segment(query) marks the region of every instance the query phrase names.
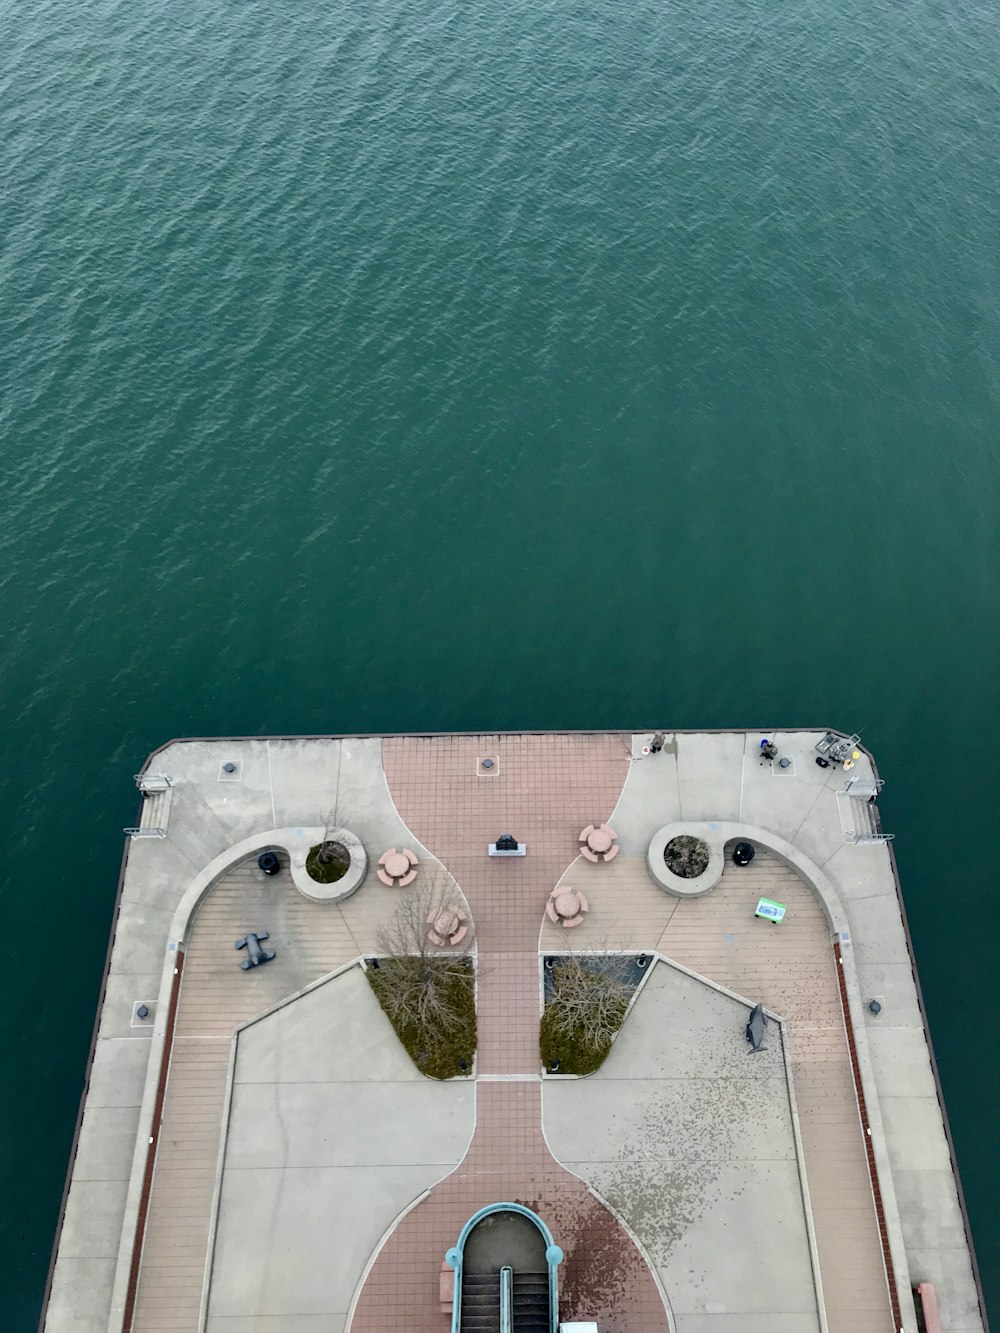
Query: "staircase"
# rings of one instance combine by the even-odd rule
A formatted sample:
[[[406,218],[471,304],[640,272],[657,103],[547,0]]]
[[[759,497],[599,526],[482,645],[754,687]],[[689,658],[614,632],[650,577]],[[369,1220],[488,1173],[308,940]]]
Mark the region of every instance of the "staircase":
[[[464,1272],[462,1278],[461,1333],[500,1333],[500,1273],[472,1274]],[[525,1273],[515,1271],[513,1277],[512,1320],[512,1333],[550,1333],[549,1310],[549,1281],[547,1272]]]
[[[125,828],[124,832],[132,839],[143,838],[162,838],[166,837],[173,788],[172,779],[165,774],[136,774],[135,781],[143,797],[143,803],[138,827]]]
[[[140,820],[140,828],[145,829],[162,829],[165,833],[169,820],[169,814],[173,791],[171,786],[164,789],[148,791],[144,793],[143,805]]]
[[[464,1272],[462,1276],[461,1317],[461,1333],[498,1333],[500,1326],[500,1284],[499,1273],[473,1274]]]
[[[890,841],[894,835],[883,833],[877,808],[875,802],[882,785],[881,780],[869,779],[847,781],[843,790],[836,792],[844,841],[852,844],[870,844]]]
[[[513,1333],[549,1333],[549,1280],[547,1272],[523,1273],[514,1271],[512,1312]]]
[[[126,827],[123,832],[132,840],[143,838],[155,838],[162,839],[166,837],[172,793],[172,787],[167,789],[144,794],[139,827]]]

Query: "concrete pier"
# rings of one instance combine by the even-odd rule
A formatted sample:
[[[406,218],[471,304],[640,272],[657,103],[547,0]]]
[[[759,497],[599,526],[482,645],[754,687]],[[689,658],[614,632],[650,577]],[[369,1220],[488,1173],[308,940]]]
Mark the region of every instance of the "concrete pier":
[[[694,1333],[918,1333],[913,1289],[931,1283],[942,1330],[981,1333],[986,1325],[892,857],[877,817],[878,772],[863,749],[849,767],[816,765],[819,731],[664,732],[663,749],[649,753],[649,732],[174,740],[148,759],[149,794],[125,856],[92,1057],[41,1327],[51,1333],[294,1333],[447,1330],[440,1262],[469,1215],[498,1198],[530,1200],[565,1252],[562,1318],[596,1318],[600,1329]],[[478,1058],[468,1077],[439,1083],[418,1073],[380,1010],[362,971],[405,894],[420,889],[462,901],[477,969]],[[606,1064],[587,1080],[553,1077],[539,1066],[540,961],[571,944],[574,951],[647,953],[652,964]],[[303,892],[306,854],[333,827],[357,839],[360,883],[343,895]],[[702,837],[712,857],[696,893],[671,893],[669,873],[654,873],[675,830]],[[758,1001],[771,1013],[775,1038],[768,1053],[747,1062],[739,1024]],[[557,886],[582,892],[590,910],[571,932],[545,915]],[[418,871],[411,888],[379,880],[378,857],[398,846],[413,849]],[[581,829],[609,826],[619,852],[607,862],[580,855]],[[275,959],[243,972],[234,941],[263,930]],[[485,849],[507,830],[527,848],[524,858],[488,858]],[[780,926],[753,914],[760,897],[787,907]],[[260,851],[275,850],[281,870],[271,877],[256,867]],[[748,868],[732,862],[737,840],[756,850]],[[775,761],[760,756],[764,736],[778,747]]]

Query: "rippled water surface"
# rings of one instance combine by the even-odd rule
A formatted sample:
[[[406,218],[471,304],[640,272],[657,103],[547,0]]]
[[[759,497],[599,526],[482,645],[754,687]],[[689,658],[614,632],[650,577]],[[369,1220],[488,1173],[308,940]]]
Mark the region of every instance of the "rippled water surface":
[[[121,827],[135,815],[130,778],[152,746],[179,734],[467,728],[828,724],[863,730],[888,780],[882,808],[896,846],[985,1280],[998,1296],[994,941],[998,484],[1000,25],[986,0],[631,3],[508,0],[484,7],[425,0],[124,3],[120,0],[0,0],[0,392],[3,915],[0,1224],[5,1329],[30,1330],[37,1313],[80,1088],[118,869]]]

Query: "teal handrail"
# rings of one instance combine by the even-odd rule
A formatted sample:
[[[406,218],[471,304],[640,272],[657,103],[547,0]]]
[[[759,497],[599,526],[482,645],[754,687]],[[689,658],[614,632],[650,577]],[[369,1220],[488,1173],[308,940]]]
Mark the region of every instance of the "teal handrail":
[[[504,1266],[500,1272],[500,1333],[512,1333],[513,1269],[509,1266]]]
[[[558,1283],[557,1270],[564,1257],[562,1249],[556,1244],[548,1227],[536,1213],[524,1206],[513,1202],[498,1202],[479,1209],[465,1224],[455,1245],[446,1252],[445,1263],[454,1271],[451,1333],[461,1333],[461,1298],[464,1248],[469,1235],[475,1226],[489,1215],[500,1212],[513,1212],[525,1217],[534,1223],[545,1241],[549,1296],[549,1333],[558,1333]],[[501,1302],[503,1289],[501,1285]],[[501,1328],[507,1327],[501,1323]]]

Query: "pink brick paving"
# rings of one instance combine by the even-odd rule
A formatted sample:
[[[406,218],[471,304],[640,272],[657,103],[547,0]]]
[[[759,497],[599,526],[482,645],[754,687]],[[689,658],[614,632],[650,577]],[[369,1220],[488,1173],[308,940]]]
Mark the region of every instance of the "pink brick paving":
[[[514,736],[390,738],[383,742],[383,761],[391,794],[405,823],[448,868],[466,894],[474,920],[479,958],[479,1048],[476,1071],[480,1074],[538,1073],[538,935],[548,896],[567,866],[577,857],[579,829],[607,818],[617,801],[629,769],[629,739],[623,736]],[[525,859],[490,860],[485,848],[502,832],[510,832],[529,848]],[[500,755],[496,776],[476,777],[478,755]]]
[[[584,1183],[561,1167],[549,1154],[541,1134],[541,1082],[480,1082],[477,1086],[477,1129],[468,1155],[456,1172],[436,1187],[428,1199],[403,1219],[380,1253],[362,1291],[351,1327],[353,1333],[445,1333],[449,1323],[440,1308],[438,1285],[441,1260],[472,1213],[485,1204],[503,1199],[532,1207],[545,1220],[568,1257],[560,1269],[560,1318],[594,1318],[605,1333],[667,1333],[669,1327],[657,1286],[637,1248],[612,1214],[592,1196]]]
[[[478,955],[479,1075],[507,1077],[511,1080],[477,1083],[477,1127],[468,1155],[455,1172],[399,1224],[379,1254],[362,1291],[351,1327],[354,1333],[441,1332],[448,1325],[439,1305],[438,1281],[442,1256],[476,1208],[501,1199],[531,1205],[547,1222],[568,1257],[560,1273],[561,1317],[598,1318],[609,1333],[666,1333],[669,1326],[658,1288],[642,1256],[615,1217],[548,1153],[541,1129],[541,1087],[538,1076],[538,936],[548,894],[577,853],[580,828],[609,818],[628,772],[629,746],[624,736],[486,737],[425,740],[403,737],[384,741],[383,758],[390,789],[403,819],[416,835],[448,868],[466,893],[475,922]],[[526,859],[488,860],[485,846],[505,831],[529,845]],[[500,756],[497,774],[478,778],[475,760],[482,755]]]

